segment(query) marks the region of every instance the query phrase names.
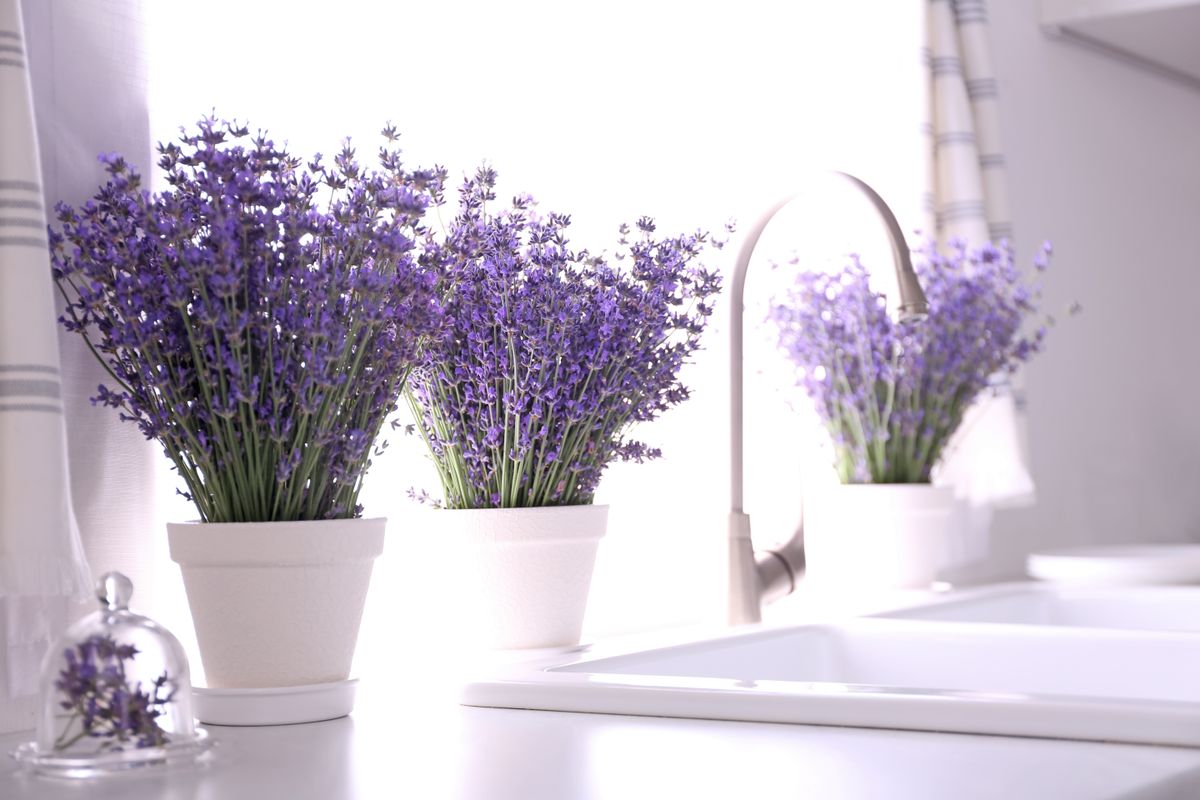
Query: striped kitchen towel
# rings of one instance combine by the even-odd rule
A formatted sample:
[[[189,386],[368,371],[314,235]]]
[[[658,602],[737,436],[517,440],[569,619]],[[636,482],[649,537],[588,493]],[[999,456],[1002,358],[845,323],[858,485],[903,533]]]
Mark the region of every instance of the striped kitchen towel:
[[[7,682],[0,690],[16,697],[36,691],[40,659],[49,642],[64,626],[69,604],[90,594],[91,580],[81,546],[71,504],[57,334],[54,289],[50,273],[38,151],[19,0],[0,0],[0,599],[7,615],[4,651]]]
[[[928,163],[923,232],[935,234],[941,247],[956,238],[965,240],[971,248],[1013,237],[998,116],[998,87],[991,61],[985,0],[927,0],[927,42],[922,54],[929,82],[924,125]],[[990,396],[971,406],[934,479],[954,486],[960,495],[977,506],[1026,505],[1035,499],[1021,389],[1004,375],[995,378]]]

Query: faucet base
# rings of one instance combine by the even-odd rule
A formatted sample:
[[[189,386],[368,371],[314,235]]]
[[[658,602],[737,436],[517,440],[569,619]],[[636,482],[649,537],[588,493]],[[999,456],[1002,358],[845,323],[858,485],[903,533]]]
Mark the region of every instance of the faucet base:
[[[727,596],[728,600],[727,617],[729,624],[734,625],[757,623],[761,621],[761,612],[759,575],[751,538],[750,517],[745,513],[734,511],[729,516],[728,558],[727,571]]]

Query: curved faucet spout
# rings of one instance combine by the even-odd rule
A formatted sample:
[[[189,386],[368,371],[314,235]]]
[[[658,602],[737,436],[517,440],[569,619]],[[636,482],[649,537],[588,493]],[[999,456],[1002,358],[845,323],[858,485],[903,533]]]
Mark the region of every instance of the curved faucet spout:
[[[743,391],[744,313],[745,283],[753,252],[765,228],[781,210],[800,195],[796,193],[784,198],[769,208],[747,232],[738,254],[731,287],[730,407],[731,411],[731,451],[728,586],[728,619],[731,624],[760,622],[762,603],[790,594],[804,568],[803,522],[789,541],[779,547],[756,554],[752,544],[750,519],[744,510],[744,395]],[[867,197],[887,229],[899,288],[898,313],[900,321],[918,321],[928,313],[928,303],[911,263],[908,247],[894,214],[877,192],[862,180],[846,173],[835,172]]]

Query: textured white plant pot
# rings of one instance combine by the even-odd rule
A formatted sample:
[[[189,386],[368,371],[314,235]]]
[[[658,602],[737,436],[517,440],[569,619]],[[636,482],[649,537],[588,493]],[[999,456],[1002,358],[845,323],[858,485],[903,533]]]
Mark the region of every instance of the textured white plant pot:
[[[434,527],[458,547],[474,589],[467,633],[484,645],[496,649],[539,648],[578,645],[599,541],[606,532],[608,506],[580,505],[570,506],[505,509],[438,510],[429,514]]]
[[[928,588],[942,570],[953,565],[960,548],[958,539],[965,535],[966,515],[952,488],[918,484],[852,484],[826,487],[807,500],[804,531],[805,579],[816,587],[873,590]]]
[[[208,685],[213,688],[266,688],[328,683],[348,678],[374,560],[383,550],[385,518],[288,522],[244,523],[176,523],[168,525],[171,559],[180,564]]]

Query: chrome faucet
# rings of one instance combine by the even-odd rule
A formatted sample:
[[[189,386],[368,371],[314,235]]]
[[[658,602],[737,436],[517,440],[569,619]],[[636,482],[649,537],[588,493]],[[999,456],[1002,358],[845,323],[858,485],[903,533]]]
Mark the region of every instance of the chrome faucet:
[[[747,232],[736,261],[731,290],[730,406],[731,410],[731,507],[728,532],[728,620],[730,624],[759,623],[763,604],[791,593],[804,566],[803,520],[791,539],[774,549],[765,549],[756,554],[752,545],[750,519],[744,510],[743,385],[743,334],[745,282],[753,251],[766,226],[786,206],[798,197],[798,192],[784,198],[768,209]],[[885,202],[868,184],[849,174],[836,172],[869,199],[887,228],[899,287],[898,317],[902,322],[919,321],[928,313],[928,303],[911,263],[908,247],[896,218]]]

